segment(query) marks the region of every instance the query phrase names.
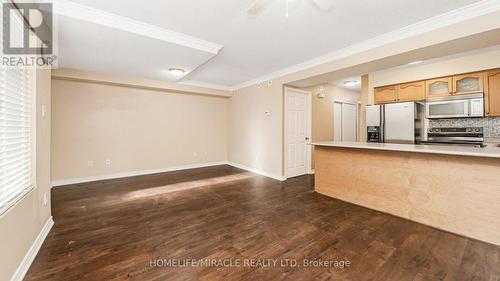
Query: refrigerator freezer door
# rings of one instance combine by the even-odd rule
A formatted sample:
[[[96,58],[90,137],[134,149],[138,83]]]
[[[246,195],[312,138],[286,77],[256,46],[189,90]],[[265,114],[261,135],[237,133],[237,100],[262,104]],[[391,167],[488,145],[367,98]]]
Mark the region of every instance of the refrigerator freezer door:
[[[379,105],[370,105],[366,107],[366,125],[367,127],[376,126],[380,126],[381,124],[381,115],[380,110],[381,112],[381,106]]]
[[[390,104],[385,105],[385,142],[392,143],[415,143],[415,103],[411,102],[407,103]]]

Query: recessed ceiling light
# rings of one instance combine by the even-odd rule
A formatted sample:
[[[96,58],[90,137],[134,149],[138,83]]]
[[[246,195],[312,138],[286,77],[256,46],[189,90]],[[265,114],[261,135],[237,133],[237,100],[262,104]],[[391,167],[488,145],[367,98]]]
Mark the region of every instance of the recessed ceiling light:
[[[416,65],[421,63],[425,61],[419,60],[418,61],[414,61],[407,64],[410,65]]]
[[[179,77],[185,74],[186,71],[184,69],[176,68],[169,68],[169,70],[168,70],[170,74],[176,77]]]
[[[346,81],[345,80],[344,85],[351,87],[355,86],[360,82],[356,81]]]

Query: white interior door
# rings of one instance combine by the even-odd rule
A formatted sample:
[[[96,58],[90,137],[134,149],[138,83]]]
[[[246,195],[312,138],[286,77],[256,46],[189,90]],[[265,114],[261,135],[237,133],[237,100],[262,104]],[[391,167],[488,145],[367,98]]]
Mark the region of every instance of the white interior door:
[[[357,106],[353,104],[343,103],[342,106],[342,140],[344,141],[348,141],[355,142],[357,139]]]
[[[340,102],[336,101],[334,104],[334,141],[349,141],[353,142],[357,141],[357,125],[358,119],[357,104],[352,103]]]
[[[286,173],[286,178],[307,174],[310,158],[310,146],[306,144],[310,140],[309,125],[310,119],[309,94],[300,92],[289,89],[286,91],[285,98],[285,135],[286,149],[285,153]]]
[[[336,102],[334,102],[334,141],[342,141],[342,121],[343,117],[342,110],[342,103]]]

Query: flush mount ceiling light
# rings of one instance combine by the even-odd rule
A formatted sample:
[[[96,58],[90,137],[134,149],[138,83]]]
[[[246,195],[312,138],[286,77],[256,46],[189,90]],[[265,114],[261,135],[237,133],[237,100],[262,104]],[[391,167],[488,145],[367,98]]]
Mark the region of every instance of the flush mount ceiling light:
[[[170,74],[176,77],[180,77],[184,75],[186,71],[184,69],[176,68],[169,68],[168,71]]]
[[[344,84],[345,85],[349,87],[352,87],[357,85],[358,84],[360,83],[357,81],[345,81]]]
[[[419,60],[418,61],[414,61],[407,64],[409,65],[415,65],[423,63],[425,61]]]

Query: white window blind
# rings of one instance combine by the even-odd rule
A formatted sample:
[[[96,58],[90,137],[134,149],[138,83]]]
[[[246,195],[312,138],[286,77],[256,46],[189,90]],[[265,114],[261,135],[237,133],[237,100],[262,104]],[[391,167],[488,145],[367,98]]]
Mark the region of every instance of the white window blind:
[[[7,68],[1,65],[0,74],[0,214],[6,210],[13,204],[26,192],[30,189],[31,185],[31,126],[32,120],[30,112],[31,95],[30,94],[30,76],[29,69],[21,68]],[[2,46],[3,35],[0,36],[0,46]]]
[[[31,119],[30,112],[29,75],[28,70],[22,69],[1,68],[0,103],[0,210],[3,212],[16,198],[30,187],[30,174],[31,166],[30,143],[30,127]]]

